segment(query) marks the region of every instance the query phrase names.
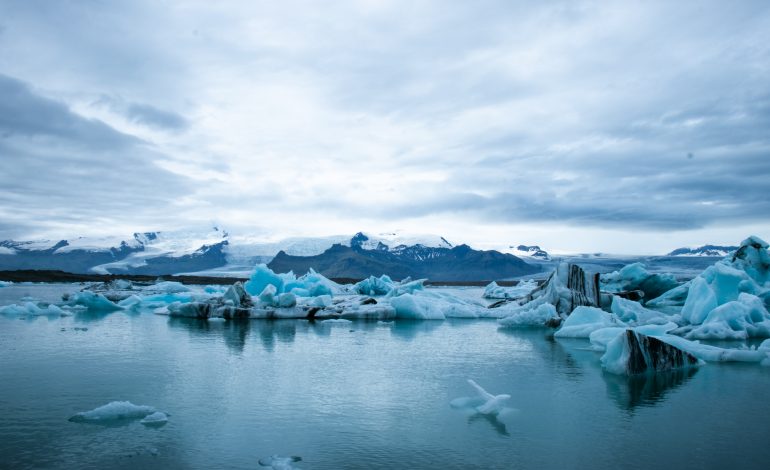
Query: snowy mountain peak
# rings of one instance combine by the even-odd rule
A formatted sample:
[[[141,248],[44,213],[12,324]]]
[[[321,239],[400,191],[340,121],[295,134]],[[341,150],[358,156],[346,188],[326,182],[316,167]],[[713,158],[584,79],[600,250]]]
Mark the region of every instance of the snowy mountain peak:
[[[510,252],[516,256],[530,258],[546,261],[551,259],[550,255],[545,251],[541,249],[539,245],[519,245],[517,246],[509,246]]]
[[[705,245],[695,248],[688,248],[686,247],[675,249],[666,256],[681,256],[704,257],[724,257],[736,251],[739,247],[735,246],[726,246],[712,245]]]

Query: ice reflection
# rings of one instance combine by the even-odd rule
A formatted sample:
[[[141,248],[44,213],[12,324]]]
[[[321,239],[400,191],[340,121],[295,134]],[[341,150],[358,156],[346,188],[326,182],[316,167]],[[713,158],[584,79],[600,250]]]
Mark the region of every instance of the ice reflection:
[[[655,406],[663,402],[668,391],[678,388],[690,380],[697,372],[698,368],[689,368],[649,374],[642,374],[631,376],[620,376],[603,372],[608,396],[622,409],[631,411],[640,406]]]

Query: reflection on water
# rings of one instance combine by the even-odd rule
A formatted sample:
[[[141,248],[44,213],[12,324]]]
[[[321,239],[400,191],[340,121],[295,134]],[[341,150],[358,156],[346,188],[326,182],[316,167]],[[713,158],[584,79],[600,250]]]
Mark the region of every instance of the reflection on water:
[[[607,394],[620,408],[631,411],[640,406],[655,406],[663,401],[667,392],[681,386],[690,380],[697,372],[697,368],[682,369],[656,373],[622,376],[606,373],[602,374],[606,384]]]
[[[497,433],[502,436],[511,436],[507,429],[506,424],[499,420],[499,419],[496,415],[476,413],[468,417],[468,421],[469,425],[475,422],[482,422],[487,421]]]

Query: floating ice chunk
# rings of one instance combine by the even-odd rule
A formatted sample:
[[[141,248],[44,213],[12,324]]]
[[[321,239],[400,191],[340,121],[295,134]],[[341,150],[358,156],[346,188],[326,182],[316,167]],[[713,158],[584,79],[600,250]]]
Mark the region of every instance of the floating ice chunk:
[[[80,412],[68,419],[69,421],[76,422],[104,422],[120,420],[139,419],[143,418],[156,412],[157,410],[151,406],[135,405],[128,401],[114,401],[107,404],[86,412]]]
[[[693,279],[681,314],[684,321],[693,324],[701,324],[710,312],[718,306],[717,297],[704,278],[699,276]]]
[[[555,332],[554,337],[588,338],[593,331],[603,328],[611,327],[626,326],[625,323],[621,322],[615,315],[594,307],[580,306],[575,309],[568,318],[564,322],[559,330]]]
[[[13,283],[9,281],[0,281],[0,287],[6,287],[12,285]]]
[[[395,317],[403,319],[436,320],[442,320],[448,318],[476,318],[489,316],[491,312],[484,306],[448,293],[432,291],[417,291],[412,294],[405,294],[395,297],[389,298],[390,305],[395,309]]]
[[[149,286],[145,287],[145,290],[168,293],[170,294],[186,292],[190,291],[190,288],[179,282],[173,281],[162,281]]]
[[[565,263],[561,263],[550,275],[546,281],[523,298],[512,301],[500,306],[493,305],[491,309],[497,311],[490,314],[500,318],[517,315],[527,311],[531,311],[546,303],[553,305],[556,309],[558,316],[548,323],[557,326],[559,321],[565,318],[578,306],[599,306],[601,298],[599,288],[599,275],[587,273],[577,265]]]
[[[252,273],[249,280],[244,285],[246,291],[252,295],[260,295],[264,290],[266,286],[271,285],[275,287],[277,293],[283,292],[284,281],[283,278],[275,273],[264,264],[258,264]]]
[[[259,301],[264,304],[269,305],[273,305],[275,302],[275,297],[277,293],[277,289],[275,285],[271,284],[267,284],[264,288],[259,294]]]
[[[390,291],[387,295],[392,297],[399,296],[405,294],[413,294],[419,291],[424,291],[424,283],[427,279],[419,279],[417,280],[403,281],[400,283],[394,283]]]
[[[685,337],[689,339],[733,339],[742,340],[752,337],[770,337],[770,315],[767,311],[762,300],[758,297],[747,293],[741,293],[736,301],[731,301],[717,307],[710,312],[701,325],[692,330]]]
[[[354,285],[354,291],[360,294],[372,296],[379,295],[384,295],[388,294],[395,284],[390,277],[384,274],[378,278],[372,276],[359,282]]]
[[[489,299],[512,299],[524,297],[533,291],[537,286],[537,282],[534,280],[520,281],[517,285],[510,287],[504,287],[500,286],[494,281],[485,287],[483,297]]]
[[[287,293],[283,293],[279,295],[276,299],[276,303],[278,307],[285,308],[289,308],[294,307],[297,303],[296,297],[293,293],[289,292]]]
[[[665,315],[660,312],[648,309],[644,307],[638,302],[633,301],[616,296],[613,296],[611,307],[611,311],[622,321],[630,324],[641,325],[653,323],[656,324],[663,324],[668,323],[670,319]]]
[[[396,318],[407,319],[434,320],[442,320],[446,318],[445,314],[437,303],[433,302],[429,299],[419,298],[411,294],[406,294],[390,299],[390,303],[396,312]]]
[[[754,349],[740,349],[724,348],[708,345],[700,344],[699,342],[686,339],[679,336],[667,334],[657,337],[663,341],[687,352],[698,358],[707,362],[760,362],[766,357],[765,351],[761,351]]]
[[[649,372],[666,371],[694,366],[699,364],[698,359],[691,354],[656,338],[627,329],[608,343],[605,354],[601,358],[601,362],[604,369],[611,373],[621,375],[631,375]]]
[[[311,306],[315,307],[324,308],[329,307],[333,304],[331,295],[319,295],[321,296],[314,297],[310,303]]]
[[[150,414],[141,419],[140,423],[148,426],[159,427],[165,425],[168,421],[168,414],[158,411],[155,412]]]
[[[119,301],[117,305],[123,308],[131,308],[138,307],[142,303],[142,299],[136,295],[132,295],[120,301]]]
[[[33,302],[27,302],[22,305],[14,304],[2,307],[0,307],[0,314],[8,316],[64,316],[68,315],[67,313],[57,306],[52,304],[41,306]]]
[[[504,327],[542,327],[555,322],[557,325],[561,320],[555,307],[549,303],[542,303],[536,306],[526,305],[519,308],[518,310],[499,320],[499,324]]]
[[[292,281],[285,282],[284,289],[285,292],[291,292],[300,297],[314,297],[324,295],[331,296],[341,291],[341,286],[315,271],[311,268],[308,273]]]
[[[250,307],[252,304],[251,296],[246,292],[242,283],[240,282],[236,282],[226,290],[222,297],[224,302],[230,302],[231,305],[235,307]]]
[[[258,462],[260,466],[273,468],[271,469],[276,470],[299,470],[299,467],[295,467],[293,464],[302,460],[302,458],[298,456],[293,456],[285,457],[277,455],[272,455],[272,456],[260,459]]]
[[[679,284],[673,276],[669,274],[653,274],[647,271],[645,265],[639,262],[627,265],[618,271],[601,275],[600,281],[602,289],[609,292],[619,292],[640,290],[644,293],[644,297],[650,299],[654,298],[678,286]]]
[[[596,351],[605,351],[609,343],[619,335],[625,332],[629,328],[621,327],[609,327],[593,331],[589,336],[589,340]],[[656,324],[645,325],[633,328],[634,331],[648,336],[656,336],[663,335],[677,328],[677,324],[672,322],[660,325]]]
[[[688,296],[688,294],[692,281],[689,281],[676,287],[653,299],[646,301],[645,306],[661,310],[671,309],[680,310],[684,304]]]
[[[494,395],[488,392],[471,379],[467,379],[468,384],[477,392],[477,397],[463,397],[452,400],[450,405],[455,408],[472,408],[476,413],[495,416],[499,414],[506,408],[505,404],[510,399],[510,395],[506,394]]]
[[[120,310],[123,308],[122,307],[108,300],[104,295],[95,293],[90,291],[82,291],[71,295],[67,303],[70,305],[81,305],[85,307],[90,311],[95,311],[108,312]]]

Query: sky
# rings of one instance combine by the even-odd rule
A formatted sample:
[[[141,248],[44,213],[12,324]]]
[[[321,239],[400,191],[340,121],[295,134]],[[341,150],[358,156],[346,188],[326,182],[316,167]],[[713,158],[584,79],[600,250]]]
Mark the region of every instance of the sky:
[[[677,1],[337,1],[333,2],[257,1],[0,1],[0,239],[68,238],[219,225],[233,233],[268,239],[367,232],[432,233],[479,248],[501,248],[517,244],[536,244],[556,252],[662,253],[681,246],[738,243],[750,234],[770,238],[770,1]]]

